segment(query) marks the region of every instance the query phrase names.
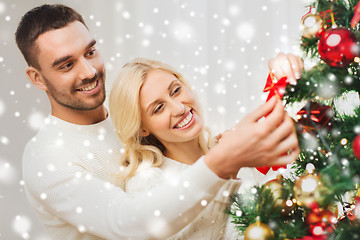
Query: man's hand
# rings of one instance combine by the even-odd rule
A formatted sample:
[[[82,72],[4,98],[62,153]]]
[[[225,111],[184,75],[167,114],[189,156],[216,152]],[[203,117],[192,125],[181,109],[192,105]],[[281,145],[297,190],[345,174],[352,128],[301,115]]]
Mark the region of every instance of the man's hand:
[[[292,119],[286,113],[280,100],[274,97],[243,118],[243,120],[236,125],[230,130],[223,133],[220,141],[205,157],[205,162],[211,170],[220,177],[225,178],[235,177],[241,167],[253,167],[266,166],[285,165],[294,161],[297,157],[299,153],[298,141]],[[285,152],[289,152],[287,155],[281,155]],[[268,114],[266,118],[262,118]]]
[[[296,80],[300,78],[301,76],[301,71],[303,70],[304,66],[303,60],[298,56],[291,54],[289,54],[279,53],[276,57],[272,58],[268,61],[268,65],[270,70],[274,75],[277,79],[279,79],[283,77],[287,77],[287,81],[291,84],[296,84]]]

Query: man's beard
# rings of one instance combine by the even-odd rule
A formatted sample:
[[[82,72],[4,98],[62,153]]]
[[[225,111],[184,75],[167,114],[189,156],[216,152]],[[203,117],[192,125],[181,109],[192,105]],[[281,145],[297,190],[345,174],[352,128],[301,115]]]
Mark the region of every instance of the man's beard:
[[[92,79],[86,79],[82,80],[83,84],[87,84],[91,83],[95,81],[99,81],[98,85],[101,84],[101,90],[95,94],[91,96],[93,100],[94,99],[98,98],[96,102],[91,103],[90,101],[76,96],[77,94],[76,89],[71,89],[70,92],[62,92],[57,89],[51,84],[49,80],[44,77],[46,85],[48,89],[48,94],[58,103],[63,106],[71,109],[84,111],[96,109],[104,103],[106,95],[105,86],[105,72],[101,71],[101,72],[97,71]]]

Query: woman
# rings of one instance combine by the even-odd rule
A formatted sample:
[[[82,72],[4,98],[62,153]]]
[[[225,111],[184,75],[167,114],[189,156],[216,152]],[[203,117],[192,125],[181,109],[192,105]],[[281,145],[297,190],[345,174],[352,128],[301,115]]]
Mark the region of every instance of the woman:
[[[113,85],[110,97],[110,114],[115,128],[119,137],[124,144],[125,150],[122,161],[124,167],[121,174],[126,180],[126,192],[133,193],[150,189],[162,181],[173,181],[179,173],[195,162],[208,151],[216,142],[211,136],[209,131],[205,128],[200,107],[189,85],[181,74],[168,65],[154,60],[139,58],[125,65]],[[224,212],[229,202],[228,196],[236,192],[241,184],[239,180],[228,180],[212,202],[203,202],[204,211],[198,216],[185,228],[169,239],[224,239],[228,214]]]

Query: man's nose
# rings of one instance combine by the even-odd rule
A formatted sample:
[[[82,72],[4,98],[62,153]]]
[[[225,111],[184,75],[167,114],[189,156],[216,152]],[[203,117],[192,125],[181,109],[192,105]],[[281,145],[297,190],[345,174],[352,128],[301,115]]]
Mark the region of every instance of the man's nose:
[[[90,61],[84,58],[84,59],[81,60],[80,64],[79,75],[80,79],[90,79],[94,77],[96,73],[96,69],[93,66]]]

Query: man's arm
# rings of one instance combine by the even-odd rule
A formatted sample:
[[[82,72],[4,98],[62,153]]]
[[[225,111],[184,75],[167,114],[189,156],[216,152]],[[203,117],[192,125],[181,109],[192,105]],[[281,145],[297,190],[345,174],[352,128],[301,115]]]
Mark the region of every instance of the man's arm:
[[[124,238],[139,239],[164,239],[179,231],[192,221],[216,195],[220,188],[226,181],[215,175],[204,163],[202,158],[188,169],[178,178],[173,181],[164,183],[148,191],[131,196],[118,187],[93,176],[76,161],[77,157],[72,153],[60,148],[48,148],[43,152],[31,152],[27,149],[24,156],[24,178],[26,185],[26,191],[32,200],[37,202],[36,206],[42,206],[40,212],[44,209],[52,215],[74,226],[78,229],[106,239],[120,239]],[[53,224],[48,222],[45,224]]]

